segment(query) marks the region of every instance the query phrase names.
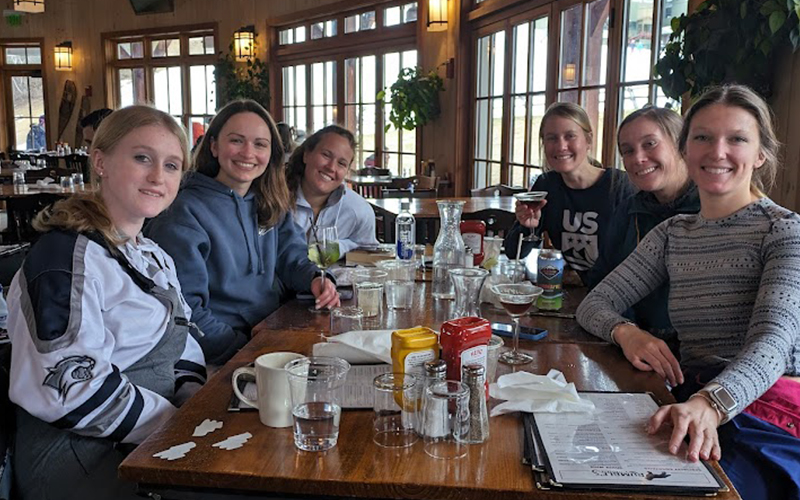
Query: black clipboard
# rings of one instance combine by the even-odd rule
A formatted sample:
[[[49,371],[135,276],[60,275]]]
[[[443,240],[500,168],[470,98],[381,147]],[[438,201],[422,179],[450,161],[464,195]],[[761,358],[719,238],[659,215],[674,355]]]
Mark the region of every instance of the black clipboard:
[[[696,462],[714,483],[704,486],[669,484],[663,483],[670,475],[664,471],[649,472],[649,476],[643,472],[620,469],[619,472],[612,468],[598,470],[607,474],[602,482],[594,482],[585,480],[573,481],[557,480],[553,464],[554,459],[553,454],[554,450],[548,449],[546,444],[554,439],[544,439],[535,414],[523,414],[524,436],[524,462],[531,467],[537,489],[546,490],[620,491],[640,492],[654,494],[712,496],[729,490],[714,469],[705,461]],[[657,407],[659,403],[652,393],[628,393],[582,392],[580,394],[591,399],[593,394],[597,394],[604,398],[613,397],[625,398],[648,396]],[[613,474],[618,474],[626,479],[618,484],[612,483]],[[635,479],[639,479],[637,483],[630,483]],[[543,420],[549,417],[545,415]],[[664,469],[673,472],[672,469]]]

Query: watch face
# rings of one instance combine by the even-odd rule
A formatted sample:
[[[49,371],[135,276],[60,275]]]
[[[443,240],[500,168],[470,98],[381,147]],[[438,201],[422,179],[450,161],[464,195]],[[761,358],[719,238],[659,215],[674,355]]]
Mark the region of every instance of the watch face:
[[[736,408],[737,404],[728,391],[723,387],[718,387],[713,389],[710,393],[714,400],[720,405],[722,410],[728,413],[732,412]]]

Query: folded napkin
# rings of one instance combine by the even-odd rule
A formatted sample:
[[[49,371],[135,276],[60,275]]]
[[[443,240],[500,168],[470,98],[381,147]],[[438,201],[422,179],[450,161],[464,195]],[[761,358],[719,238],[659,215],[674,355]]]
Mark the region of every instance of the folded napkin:
[[[567,383],[563,374],[559,371],[552,369],[546,376],[538,375],[527,372],[519,372],[503,375],[489,387],[491,397],[507,401],[494,407],[491,412],[491,417],[516,411],[557,413],[564,412],[590,412],[594,410],[594,403],[579,396],[573,383]]]
[[[378,363],[379,362],[392,364],[391,351],[391,336],[392,330],[367,330],[348,332],[329,338],[328,342],[315,344],[312,351],[315,356],[333,356],[340,357],[351,363],[358,364]]]
[[[46,177],[44,178],[36,181],[36,185],[39,186],[46,186],[54,183],[56,181],[50,177]]]

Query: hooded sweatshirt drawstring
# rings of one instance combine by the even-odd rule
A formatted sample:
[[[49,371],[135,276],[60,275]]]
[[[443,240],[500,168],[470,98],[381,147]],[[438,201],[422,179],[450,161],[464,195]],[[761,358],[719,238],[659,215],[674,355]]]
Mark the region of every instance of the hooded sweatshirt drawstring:
[[[243,204],[243,200],[239,198],[232,189],[230,192],[231,197],[237,208],[236,212],[240,227],[243,233],[245,239],[248,255],[248,272],[254,272],[254,263],[255,257],[252,250],[249,236],[244,224]],[[255,237],[256,241],[259,238]]]

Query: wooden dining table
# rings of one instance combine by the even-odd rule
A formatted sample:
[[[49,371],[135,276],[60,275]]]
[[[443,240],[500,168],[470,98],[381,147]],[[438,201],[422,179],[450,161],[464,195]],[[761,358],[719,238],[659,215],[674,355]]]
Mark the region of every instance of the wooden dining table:
[[[521,415],[514,413],[490,418],[490,439],[481,445],[469,445],[467,456],[458,460],[437,460],[426,455],[421,442],[400,450],[383,449],[372,442],[372,410],[346,410],[342,413],[338,443],[332,450],[320,453],[298,451],[294,446],[292,428],[269,428],[260,423],[257,411],[227,412],[232,393],[230,380],[233,371],[267,352],[288,351],[309,354],[328,328],[329,316],[307,312],[310,303],[292,300],[265,320],[268,329],[255,337],[164,425],[134,450],[119,467],[121,478],[138,483],[141,492],[157,493],[165,498],[221,498],[217,495],[320,497],[446,499],[482,500],[486,498],[576,500],[603,499],[665,499],[692,498],[618,492],[538,491],[530,467],[522,464],[523,447]],[[516,369],[541,374],[557,368],[580,390],[651,392],[661,404],[674,401],[662,380],[652,372],[636,371],[617,348],[583,331],[573,319],[531,315],[523,318],[522,324],[547,328],[550,334],[540,341],[520,341],[521,349],[533,356],[533,362]],[[401,328],[419,324],[436,328],[451,316],[452,301],[434,301],[430,295],[430,283],[417,283],[412,310],[383,313],[364,328]],[[152,455],[190,441],[197,445],[185,457],[170,462]],[[240,448],[228,451],[210,446],[226,438],[248,432],[253,436]],[[204,437],[192,437],[193,430],[206,418],[223,422],[222,429]],[[508,315],[484,303],[482,313],[488,320],[509,322]],[[730,490],[716,496],[722,500],[740,498],[716,463],[711,464]],[[499,364],[498,375],[514,371],[510,366]],[[575,300],[562,312],[569,314]],[[499,403],[492,398],[490,406]]]
[[[383,235],[384,241],[394,242],[395,221],[401,210],[401,202],[409,202],[409,211],[418,222],[417,237],[417,243],[432,243],[438,233],[439,223],[439,214],[437,199],[421,198],[375,198],[366,199],[374,209],[377,219],[382,226],[378,232]],[[439,198],[451,201],[463,201],[462,214],[473,214],[477,212],[490,210],[504,212],[513,214],[516,201],[513,196],[498,196],[496,197],[473,197]]]

